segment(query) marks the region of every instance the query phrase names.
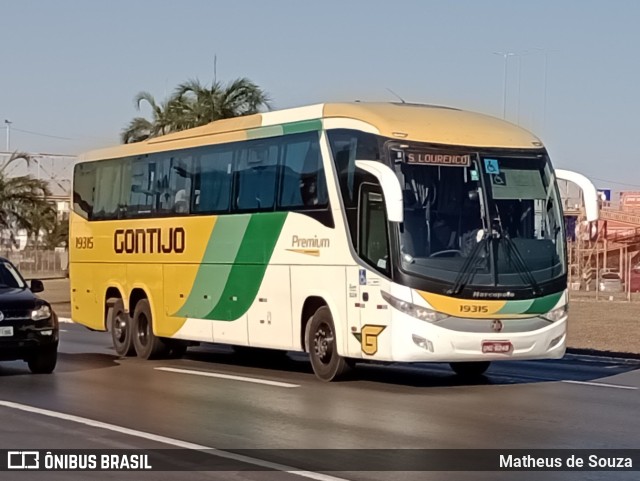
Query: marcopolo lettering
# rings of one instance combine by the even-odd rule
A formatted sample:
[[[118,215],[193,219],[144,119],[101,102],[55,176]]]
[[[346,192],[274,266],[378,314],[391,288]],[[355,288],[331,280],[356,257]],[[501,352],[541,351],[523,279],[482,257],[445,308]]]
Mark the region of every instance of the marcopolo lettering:
[[[117,229],[114,233],[114,249],[116,253],[136,254],[157,253],[180,253],[184,252],[186,235],[185,230],[181,227],[165,229],[157,228],[135,229]]]

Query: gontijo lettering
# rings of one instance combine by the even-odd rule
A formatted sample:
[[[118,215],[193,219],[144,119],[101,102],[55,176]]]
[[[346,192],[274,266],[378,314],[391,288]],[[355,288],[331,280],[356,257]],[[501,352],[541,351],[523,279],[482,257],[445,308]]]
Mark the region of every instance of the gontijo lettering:
[[[157,228],[135,229],[118,229],[114,231],[114,251],[119,254],[122,253],[130,254],[163,253],[182,253],[185,249],[186,235],[185,230],[181,227],[165,229]]]

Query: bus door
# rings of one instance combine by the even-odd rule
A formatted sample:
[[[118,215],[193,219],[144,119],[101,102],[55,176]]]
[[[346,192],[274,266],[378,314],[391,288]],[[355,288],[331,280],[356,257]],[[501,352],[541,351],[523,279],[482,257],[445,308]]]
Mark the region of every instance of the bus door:
[[[358,216],[358,255],[369,267],[358,266],[357,279],[357,286],[358,296],[356,304],[358,308],[360,329],[357,337],[359,342],[363,359],[380,357],[387,357],[391,356],[391,344],[383,341],[389,338],[390,311],[387,302],[382,298],[381,289],[389,289],[389,280],[385,278],[385,274],[389,276],[390,271],[389,240],[384,200],[380,187],[374,184],[362,183],[360,190]]]

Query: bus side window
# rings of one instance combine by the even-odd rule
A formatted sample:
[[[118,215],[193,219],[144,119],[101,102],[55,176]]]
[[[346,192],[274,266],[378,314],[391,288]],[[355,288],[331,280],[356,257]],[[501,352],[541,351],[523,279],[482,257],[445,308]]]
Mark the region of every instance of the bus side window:
[[[317,131],[295,136],[286,140],[285,151],[283,158],[282,178],[279,199],[279,206],[284,208],[291,209],[309,210],[326,208],[328,201],[328,193],[319,145]]]
[[[275,196],[278,165],[278,157],[279,147],[276,139],[249,146],[241,151],[240,157],[235,164],[236,188],[236,208],[240,211],[259,211],[272,210],[275,204]]]
[[[215,148],[195,158],[195,165],[193,204],[192,211],[199,213],[213,213],[228,212],[229,208],[231,192],[231,164],[233,157],[233,150],[226,148],[222,149]]]

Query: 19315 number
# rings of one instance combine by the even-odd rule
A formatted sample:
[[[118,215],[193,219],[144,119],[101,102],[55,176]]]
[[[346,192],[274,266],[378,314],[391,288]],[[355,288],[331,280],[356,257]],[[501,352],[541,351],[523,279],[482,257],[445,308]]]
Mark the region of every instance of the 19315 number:
[[[76,237],[75,240],[75,245],[76,249],[92,249],[94,246],[93,237]]]
[[[470,304],[472,305],[460,305],[460,312],[467,313],[488,313],[488,306],[478,305]]]

